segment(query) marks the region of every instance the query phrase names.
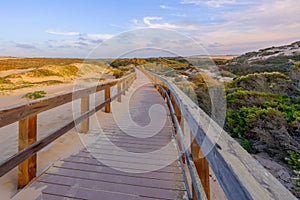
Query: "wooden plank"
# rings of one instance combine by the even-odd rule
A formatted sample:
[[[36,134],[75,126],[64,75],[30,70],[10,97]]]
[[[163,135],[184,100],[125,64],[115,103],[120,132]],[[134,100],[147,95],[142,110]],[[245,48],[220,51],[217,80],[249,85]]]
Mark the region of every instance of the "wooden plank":
[[[85,188],[89,188],[95,190],[101,190],[115,192],[124,193],[128,193],[154,199],[171,199],[173,200],[181,194],[181,191],[168,190],[159,188],[151,188],[138,185],[138,186],[134,185],[130,185],[121,183],[115,183],[100,181],[98,180],[82,179],[74,177],[62,177],[55,175],[46,174],[46,175],[37,181],[42,182],[55,184],[58,182],[62,183],[63,185],[72,186],[77,185],[80,187]]]
[[[105,98],[103,99],[108,100],[109,100],[111,95],[111,93],[110,88],[106,88],[104,92],[105,94]],[[109,102],[106,106],[105,104],[105,111],[106,113],[110,113],[111,111],[111,105]]]
[[[117,93],[121,93],[122,88],[121,85],[122,87],[120,80],[117,84]],[[121,102],[122,101],[122,97],[120,94],[117,99],[118,102]]]
[[[90,99],[89,94],[88,96],[82,97],[81,100],[81,114],[83,114],[88,111],[89,111]],[[81,132],[83,133],[87,133],[89,130],[89,118],[86,119],[82,121],[84,122],[81,122],[80,129]]]
[[[123,90],[122,94],[125,95],[126,93],[126,85],[124,80],[122,83],[122,90]]]
[[[161,171],[153,171],[142,173],[128,173],[124,171],[120,171],[104,165],[92,165],[88,163],[72,162],[70,162],[65,160],[63,161],[59,161],[57,162],[52,166],[57,167],[71,169],[75,169],[83,171],[89,171],[94,172],[111,174],[127,176],[129,175],[133,177],[145,178],[161,180],[165,180],[179,182],[183,182],[182,178],[181,173],[169,173]]]
[[[68,177],[72,177],[76,178],[94,180],[108,182],[113,183],[126,184],[130,185],[147,187],[164,189],[169,190],[185,191],[185,188],[183,182],[175,182],[167,180],[154,179],[150,179],[142,177],[133,177],[129,176],[129,174],[125,176],[120,175],[108,174],[93,172],[88,172],[88,173],[84,171],[78,170],[59,168],[51,168],[45,173],[47,174],[63,176]]]
[[[19,151],[23,150],[25,148],[36,141],[37,137],[37,117],[38,116],[34,115],[19,121],[19,143],[18,147]],[[37,158],[35,153],[34,155],[29,158],[22,163],[18,166],[18,188],[22,188],[28,184],[32,179],[36,177],[37,162]]]
[[[60,199],[65,199],[72,200],[70,199],[87,200],[95,200],[99,199],[108,200],[112,199],[131,200],[149,200],[149,198],[129,194],[113,192],[101,190],[92,189],[85,187],[80,187],[75,185],[71,186],[60,185],[56,183],[52,183],[36,182],[38,183],[34,184],[36,188],[41,188],[46,185],[47,185],[47,187],[42,189],[42,197],[40,197],[42,200],[45,193],[47,195],[60,196]]]
[[[124,82],[125,82],[125,88],[127,92],[129,88],[128,80],[127,78]]]
[[[26,118],[19,121],[19,144],[18,148],[20,152],[22,150],[28,146],[28,118]],[[23,161],[18,167],[18,188],[22,188],[26,186],[29,182],[29,175],[28,160]]]
[[[28,145],[30,145],[36,142],[37,140],[37,115],[33,115],[33,116],[28,117]],[[28,159],[28,169],[29,181],[36,177],[37,167],[37,154],[34,154],[33,156]]]
[[[210,181],[209,172],[209,166],[208,162],[204,156],[196,140],[194,138],[191,147],[191,151],[193,160],[195,164],[196,169],[201,181],[203,187],[206,194],[207,199],[210,200],[210,184],[209,179]],[[193,189],[193,198],[197,199]]]

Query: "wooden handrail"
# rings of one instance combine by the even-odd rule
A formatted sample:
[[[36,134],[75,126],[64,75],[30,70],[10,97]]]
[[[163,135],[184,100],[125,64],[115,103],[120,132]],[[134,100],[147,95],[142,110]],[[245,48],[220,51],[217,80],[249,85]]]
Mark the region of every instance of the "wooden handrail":
[[[184,144],[184,136],[180,125],[178,121],[176,113],[170,97],[166,90],[160,85],[158,83],[157,85],[162,92],[164,98],[166,98],[168,104],[170,115],[175,126],[176,133],[178,134],[180,143],[178,144],[180,145],[184,155],[190,174],[190,176],[192,180],[194,193],[195,197],[199,200],[207,200],[207,196],[205,191],[203,187],[199,176],[191,154],[189,153],[188,149]]]
[[[68,103],[72,101],[86,96],[90,94],[104,90],[113,86],[117,84],[118,82],[125,83],[125,80],[132,76],[132,74],[130,74],[125,77],[111,81],[101,83],[96,86],[88,88],[80,89],[75,91],[67,92],[62,93],[54,96],[46,97],[28,102],[6,107],[0,109],[0,128],[9,124],[13,123],[29,116],[37,114],[42,112],[59,106]]]
[[[255,199],[259,200],[264,199],[298,199],[287,189],[271,174],[248,153],[215,122],[171,81],[151,72],[141,69],[152,81],[154,85],[161,85],[174,100],[175,104],[180,108],[181,113],[188,125],[197,143],[201,148],[202,153],[205,155],[207,160],[226,196],[228,200],[245,199]],[[177,123],[176,128],[180,131],[180,127]]]
[[[96,112],[108,105],[113,101],[123,94],[124,91],[128,89],[136,77],[136,72],[119,79],[100,84],[95,87],[78,90],[74,92],[68,92],[51,97],[45,98],[14,106],[4,108],[0,110],[0,127],[19,121],[19,152],[13,155],[0,163],[0,177],[19,165],[18,182],[18,187],[22,188],[28,184],[36,175],[36,153],[73,128],[78,124],[82,122],[81,129],[84,129],[83,132],[87,132],[89,128],[88,118]],[[66,125],[53,131],[45,137],[36,142],[36,131],[37,121],[36,114],[45,111],[72,101],[79,98],[82,98],[82,112],[80,116],[66,124]],[[94,108],[96,109],[89,110],[89,95],[105,89],[105,101]],[[112,97],[110,95],[110,87],[123,83],[123,88],[118,90],[117,94]],[[1,121],[7,117],[8,119]]]

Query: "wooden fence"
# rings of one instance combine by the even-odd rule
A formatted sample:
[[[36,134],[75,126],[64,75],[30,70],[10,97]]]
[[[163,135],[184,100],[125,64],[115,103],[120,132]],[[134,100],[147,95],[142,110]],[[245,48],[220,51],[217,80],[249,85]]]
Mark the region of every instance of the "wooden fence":
[[[122,78],[101,83],[94,87],[80,89],[72,92],[68,92],[57,95],[35,100],[29,102],[0,109],[0,128],[15,122],[19,123],[18,153],[17,153],[0,163],[0,178],[2,176],[14,168],[18,166],[18,188],[22,188],[28,184],[32,179],[36,177],[37,161],[36,153],[73,128],[80,123],[80,130],[84,133],[88,132],[89,128],[89,117],[104,107],[105,112],[111,112],[111,102],[117,99],[117,101],[121,102],[121,94],[125,95],[125,92],[131,85],[136,78],[136,71]],[[64,126],[53,131],[45,137],[37,141],[37,114],[76,100],[77,99],[81,99],[81,115],[75,119],[69,122]],[[89,110],[90,95],[104,90],[104,102],[96,106],[94,110]],[[117,94],[111,97],[111,87],[117,86]]]

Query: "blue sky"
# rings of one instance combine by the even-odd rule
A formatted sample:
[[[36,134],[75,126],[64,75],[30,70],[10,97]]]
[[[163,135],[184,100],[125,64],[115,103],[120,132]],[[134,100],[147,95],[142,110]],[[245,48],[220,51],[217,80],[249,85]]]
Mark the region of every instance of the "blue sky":
[[[257,50],[264,47],[289,43],[300,39],[300,0],[263,0],[259,1],[253,0],[149,0],[110,1],[74,0],[0,0],[0,56],[55,57],[86,57],[91,50],[103,41],[108,41],[112,38],[124,32],[142,28],[156,28],[172,30],[190,37],[204,47],[209,54],[240,54],[252,50]]]

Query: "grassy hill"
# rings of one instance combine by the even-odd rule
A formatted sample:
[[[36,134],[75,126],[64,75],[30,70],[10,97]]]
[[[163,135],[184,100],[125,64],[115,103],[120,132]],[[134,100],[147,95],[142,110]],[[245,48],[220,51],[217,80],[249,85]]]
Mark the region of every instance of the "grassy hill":
[[[228,71],[237,75],[245,75],[253,73],[266,72],[274,72],[274,71],[286,73],[292,67],[294,62],[300,61],[300,41],[291,44],[277,47],[272,47],[264,49],[257,51],[247,53],[237,57],[224,64],[222,64],[219,66],[221,70]]]

